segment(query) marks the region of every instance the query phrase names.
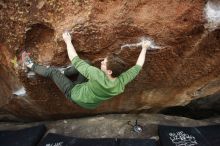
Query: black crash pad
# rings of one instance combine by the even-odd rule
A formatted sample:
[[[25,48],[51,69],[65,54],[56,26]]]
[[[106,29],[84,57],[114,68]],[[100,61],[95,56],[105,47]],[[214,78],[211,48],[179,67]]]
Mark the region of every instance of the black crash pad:
[[[41,142],[38,146],[156,146],[156,142],[155,140],[147,139],[124,139],[106,138],[99,138],[91,139],[81,138],[77,138],[66,136],[55,134],[49,133]]]
[[[40,143],[38,146],[114,146],[116,140],[114,139],[87,139],[77,138],[55,134],[49,133]]]
[[[40,140],[43,136],[46,131],[46,127],[43,125],[38,125],[40,126],[36,126],[19,130],[8,130],[0,131],[0,146],[36,146]]]
[[[158,127],[159,136],[160,138],[160,142],[162,146],[206,146],[220,146],[220,125],[203,126],[199,127],[187,127],[167,126],[162,126],[162,125]]]
[[[207,140],[210,144],[212,146],[220,146],[220,125],[212,125],[210,126],[205,126],[197,127],[197,128]]]
[[[116,146],[157,146],[157,144],[156,140],[150,139],[119,139],[119,143],[118,141],[119,144]]]

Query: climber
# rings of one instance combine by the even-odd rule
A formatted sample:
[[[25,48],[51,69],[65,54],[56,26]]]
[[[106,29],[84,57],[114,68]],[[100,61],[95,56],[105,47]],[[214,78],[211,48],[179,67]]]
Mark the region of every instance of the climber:
[[[66,43],[68,56],[72,64],[71,67],[67,68],[62,72],[56,68],[50,67],[46,67],[33,62],[26,51],[22,53],[22,60],[24,64],[30,69],[40,75],[52,79],[59,88],[65,95],[66,97],[80,106],[87,109],[94,109],[104,101],[113,97],[123,92],[126,85],[135,78],[141,69],[145,61],[145,56],[147,49],[150,45],[148,42],[142,42],[142,49],[137,60],[136,65],[127,70],[125,62],[121,59],[115,54],[111,54],[106,57],[101,63],[101,70],[93,66],[87,61],[80,59],[71,41],[71,36],[68,32],[64,32],[63,35],[64,42]],[[66,77],[72,75],[78,75],[76,81],[72,81]]]

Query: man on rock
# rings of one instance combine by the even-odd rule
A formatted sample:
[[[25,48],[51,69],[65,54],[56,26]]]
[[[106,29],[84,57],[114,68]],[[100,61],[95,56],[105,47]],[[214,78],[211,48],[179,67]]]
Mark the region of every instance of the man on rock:
[[[52,79],[54,82],[65,95],[66,97],[80,106],[87,109],[93,109],[100,105],[104,101],[109,99],[124,92],[125,86],[137,76],[141,69],[145,61],[145,57],[147,49],[150,45],[149,42],[145,41],[142,42],[142,49],[137,60],[136,65],[127,70],[126,69],[125,62],[121,59],[115,54],[111,54],[104,58],[104,59],[101,63],[101,70],[89,64],[90,63],[80,59],[71,41],[72,40],[71,36],[68,32],[64,32],[63,35],[64,42],[66,43],[67,48],[68,56],[71,62],[71,67],[67,68],[62,72],[56,68],[39,65],[33,62],[30,58],[27,52],[22,52],[22,60],[25,65],[33,71],[39,75]],[[74,82],[67,78],[72,75],[77,75],[77,78]]]

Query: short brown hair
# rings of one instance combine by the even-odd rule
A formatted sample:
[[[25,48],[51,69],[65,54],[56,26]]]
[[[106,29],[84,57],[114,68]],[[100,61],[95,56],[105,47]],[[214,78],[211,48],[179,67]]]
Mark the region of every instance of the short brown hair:
[[[117,77],[127,69],[127,65],[118,55],[114,53],[110,53],[109,55],[108,53],[107,60],[107,69],[112,71],[112,77]]]

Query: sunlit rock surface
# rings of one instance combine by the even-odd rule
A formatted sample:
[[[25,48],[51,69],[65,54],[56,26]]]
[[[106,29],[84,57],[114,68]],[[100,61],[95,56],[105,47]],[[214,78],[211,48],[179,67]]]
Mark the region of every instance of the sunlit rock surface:
[[[24,121],[35,120],[57,119],[99,114],[100,113],[122,113],[143,111],[150,112],[157,112],[166,107],[184,105],[188,104],[192,100],[219,93],[220,87],[220,79],[219,75],[220,71],[220,52],[219,5],[219,1],[210,1],[207,3],[203,0],[186,1],[166,0],[153,0],[155,1],[141,0],[130,1],[126,0],[120,1],[85,0],[81,1],[77,0],[57,1],[59,0],[47,0],[34,1],[30,0],[20,1],[16,0],[12,1],[0,0],[0,60],[1,64],[0,69],[0,107],[1,119],[6,120],[20,120]],[[90,60],[99,68],[101,59],[106,56],[108,52],[117,52],[127,61],[130,66],[134,65],[140,50],[138,49],[126,49],[120,50],[121,46],[130,43],[137,43],[141,37],[151,37],[156,43],[156,44],[164,48],[161,50],[148,52],[146,56],[146,62],[141,72],[135,80],[128,85],[124,93],[104,103],[95,110],[85,110],[67,100],[54,84],[48,79],[34,75],[27,70],[25,70],[19,62],[21,51],[26,50],[31,53],[35,61],[41,64],[61,67],[70,64],[61,35],[64,30],[71,31],[74,45],[81,58]]]

